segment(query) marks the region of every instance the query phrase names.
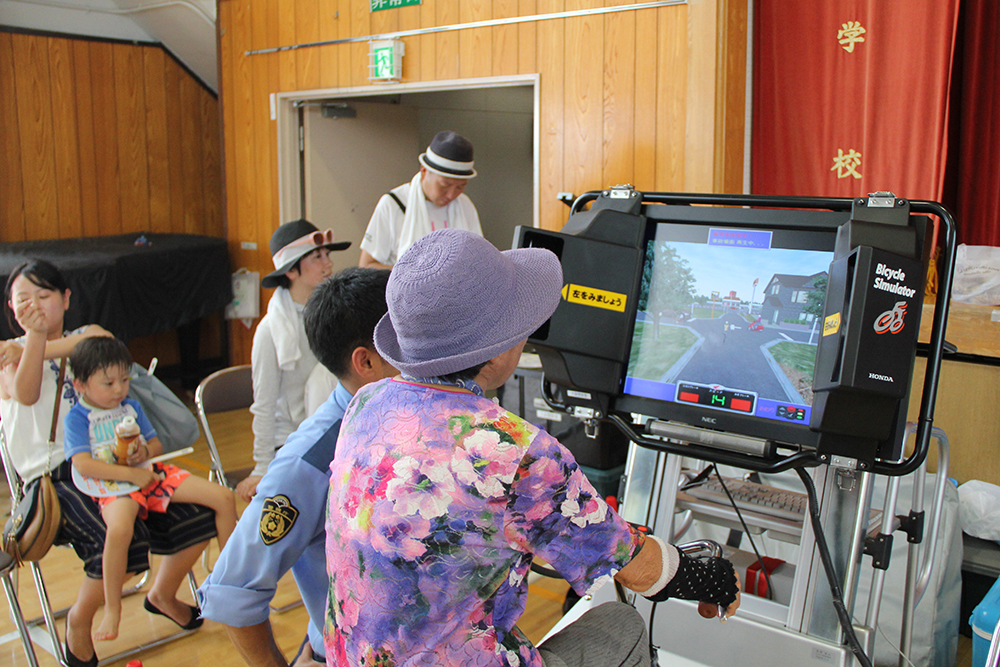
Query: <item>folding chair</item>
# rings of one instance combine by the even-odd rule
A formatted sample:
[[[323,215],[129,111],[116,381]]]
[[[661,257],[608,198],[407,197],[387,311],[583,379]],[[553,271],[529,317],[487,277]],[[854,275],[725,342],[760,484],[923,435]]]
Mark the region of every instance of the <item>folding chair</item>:
[[[202,380],[195,392],[195,403],[211,457],[211,467],[210,478],[226,486],[232,488],[227,479],[209,421],[209,415],[242,409],[249,410],[253,403],[252,371],[250,365],[241,365],[219,370]],[[300,599],[287,605],[281,607],[269,606],[274,613],[283,613],[304,604]],[[211,571],[205,558],[204,563],[206,571]]]
[[[17,596],[14,577],[17,566],[15,560],[4,551],[0,551],[0,577],[8,603],[10,615],[16,627],[21,640],[24,651],[31,667],[38,667],[37,658]]]
[[[211,460],[210,478],[225,486],[232,488],[227,479],[215,441],[210,428],[209,415],[241,409],[249,409],[253,403],[252,371],[250,365],[241,365],[220,370],[203,379],[195,391],[195,403],[209,449]]]
[[[22,619],[13,578],[16,574],[13,567],[0,566],[0,573],[11,611],[32,667],[38,667],[32,643],[32,629],[48,637],[51,643],[51,652],[61,666],[66,664],[62,641],[56,628],[56,620],[67,615],[69,608],[53,611],[39,561],[29,562],[43,616],[28,620]],[[12,509],[21,501],[23,483],[9,459],[5,432],[0,423],[0,458],[10,490]],[[144,643],[101,660],[99,665],[111,664],[144,651],[192,634],[196,630],[181,630],[163,638]],[[123,597],[137,593],[148,579],[148,570],[136,585],[123,590]],[[188,572],[188,581],[192,596],[196,600],[198,584],[193,572]],[[0,561],[6,556],[5,552],[0,551]]]

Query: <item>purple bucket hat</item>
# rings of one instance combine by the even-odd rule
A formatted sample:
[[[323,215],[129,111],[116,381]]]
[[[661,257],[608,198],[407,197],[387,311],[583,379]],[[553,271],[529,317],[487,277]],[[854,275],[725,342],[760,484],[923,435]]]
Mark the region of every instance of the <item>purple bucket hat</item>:
[[[418,377],[433,377],[457,372],[489,360],[524,340],[551,316],[559,302],[562,283],[561,265],[555,254],[546,249],[529,248],[500,251],[482,237],[464,230],[444,229],[425,236],[408,249],[393,268],[386,291],[388,310],[374,329],[374,343],[380,355],[401,372]]]

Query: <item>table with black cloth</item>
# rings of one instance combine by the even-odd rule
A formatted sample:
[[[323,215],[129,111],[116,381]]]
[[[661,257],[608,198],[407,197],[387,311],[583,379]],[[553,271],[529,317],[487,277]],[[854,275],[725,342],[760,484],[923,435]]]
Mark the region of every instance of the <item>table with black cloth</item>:
[[[231,271],[226,239],[188,234],[164,234],[144,232],[112,236],[21,242],[0,244],[0,275],[4,282],[15,268],[28,259],[45,259],[60,269],[72,293],[65,323],[68,330],[87,324],[98,324],[125,341],[177,329],[181,347],[182,368],[197,363],[198,324],[200,319],[225,307],[232,299]],[[0,338],[7,339],[17,336],[5,320],[0,325]],[[195,356],[190,359],[192,342]]]

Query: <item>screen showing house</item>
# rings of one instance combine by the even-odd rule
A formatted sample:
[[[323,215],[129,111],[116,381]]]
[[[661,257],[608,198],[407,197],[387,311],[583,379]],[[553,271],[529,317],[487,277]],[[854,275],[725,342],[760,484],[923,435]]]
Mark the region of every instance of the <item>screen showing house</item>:
[[[822,333],[822,314],[829,266],[834,252],[808,240],[809,236],[775,230],[741,229],[659,223],[647,244],[642,283],[624,392],[629,395],[794,423],[809,425],[814,364],[818,340]]]

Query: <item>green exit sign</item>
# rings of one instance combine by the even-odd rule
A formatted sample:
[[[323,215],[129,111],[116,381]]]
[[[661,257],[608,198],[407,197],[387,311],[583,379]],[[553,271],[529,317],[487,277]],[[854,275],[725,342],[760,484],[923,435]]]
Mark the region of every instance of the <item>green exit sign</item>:
[[[405,50],[405,43],[400,40],[378,40],[370,42],[369,80],[373,82],[397,82],[401,80],[402,70],[402,60]]]
[[[371,0],[371,12],[375,12],[377,11],[421,4],[421,0]]]

